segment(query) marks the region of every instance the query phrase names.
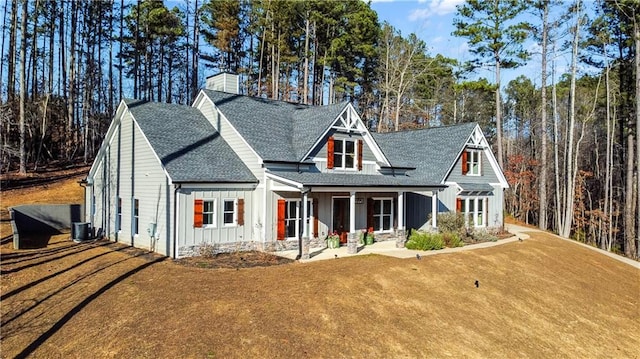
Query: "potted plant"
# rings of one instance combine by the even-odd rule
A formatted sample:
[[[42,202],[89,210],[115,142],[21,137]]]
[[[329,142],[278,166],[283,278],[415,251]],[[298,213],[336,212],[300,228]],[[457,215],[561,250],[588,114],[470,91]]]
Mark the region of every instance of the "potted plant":
[[[373,227],[369,227],[367,232],[366,233],[366,245],[371,245],[374,243],[375,239],[374,230],[373,232]]]
[[[339,234],[335,231],[331,233],[330,233],[327,239],[327,245],[329,249],[339,248],[340,244],[340,238]]]

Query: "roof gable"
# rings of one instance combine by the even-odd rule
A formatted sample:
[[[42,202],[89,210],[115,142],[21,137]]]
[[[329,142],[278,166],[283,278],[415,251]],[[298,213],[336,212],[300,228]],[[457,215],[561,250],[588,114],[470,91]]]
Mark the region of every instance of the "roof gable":
[[[323,146],[331,132],[336,131],[349,134],[353,133],[361,135],[364,141],[375,157],[378,162],[386,166],[390,165],[388,160],[384,155],[382,151],[371,135],[367,128],[364,124],[357,112],[349,102],[346,105],[330,124],[324,128],[322,134],[316,140],[314,144],[303,157],[305,158]]]
[[[168,174],[174,182],[218,182],[241,183],[258,182],[250,171],[211,125],[198,109],[188,106],[131,100],[126,102],[129,111]]]
[[[477,125],[476,123],[465,123],[457,125],[386,133],[375,133],[374,137],[384,153],[394,166],[405,167],[416,167],[410,174],[423,178],[430,183],[442,183],[451,169]]]
[[[205,89],[201,92],[206,95],[242,137],[263,160],[268,161],[291,162],[302,162],[313,146],[318,142],[322,135],[331,125],[348,104],[342,103],[325,106],[313,106],[248,96],[238,95]]]

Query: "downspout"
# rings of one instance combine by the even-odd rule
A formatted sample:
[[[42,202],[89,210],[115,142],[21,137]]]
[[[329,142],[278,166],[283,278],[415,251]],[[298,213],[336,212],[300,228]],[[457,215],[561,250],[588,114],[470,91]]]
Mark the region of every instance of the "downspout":
[[[176,184],[174,190],[174,207],[173,214],[174,212],[173,225],[173,259],[177,259],[177,238],[178,216],[178,198],[177,194],[178,192],[181,188],[181,184]]]

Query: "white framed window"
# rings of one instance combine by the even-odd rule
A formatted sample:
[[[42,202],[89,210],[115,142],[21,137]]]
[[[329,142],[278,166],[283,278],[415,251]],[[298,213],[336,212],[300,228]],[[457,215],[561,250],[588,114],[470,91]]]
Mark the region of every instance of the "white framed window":
[[[118,197],[117,200],[116,219],[116,231],[119,232],[121,231],[122,225],[122,198]]]
[[[302,203],[302,199],[293,199],[291,200],[286,200],[285,209],[285,237],[289,239],[299,238],[297,237],[302,234],[302,224],[301,220],[303,212]],[[307,202],[307,225],[310,225],[313,215],[312,211],[313,211],[312,201],[310,198]],[[308,226],[309,232],[311,230]]]
[[[343,169],[357,169],[357,148],[355,140],[349,139],[343,138],[345,139],[334,139],[334,151],[333,155],[334,163],[334,168]]]
[[[488,213],[488,198],[484,197],[469,197],[465,198],[458,198],[459,203],[459,211],[464,214],[465,219],[465,223],[467,226],[480,227],[486,227],[487,223]]]
[[[133,207],[132,228],[132,232],[135,236],[139,234],[139,200],[134,198],[133,201]]]
[[[388,232],[392,230],[393,222],[393,198],[373,198],[373,226],[374,232]]]
[[[224,199],[222,207],[223,215],[223,222],[224,226],[235,226],[237,223],[237,199]]]
[[[467,151],[467,175],[474,176],[481,176],[481,157],[482,151]]]
[[[217,223],[216,208],[216,199],[210,199],[208,200],[203,200],[202,215],[202,221],[203,227],[216,227]]]

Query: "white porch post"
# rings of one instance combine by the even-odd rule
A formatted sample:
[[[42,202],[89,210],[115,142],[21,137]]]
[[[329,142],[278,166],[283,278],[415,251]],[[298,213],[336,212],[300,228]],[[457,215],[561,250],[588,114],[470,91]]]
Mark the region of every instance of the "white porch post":
[[[301,218],[302,224],[302,236],[300,246],[301,244],[301,249],[300,253],[301,259],[309,259],[309,249],[310,245],[309,240],[309,231],[308,227],[309,227],[307,220],[308,214],[308,204],[307,206],[308,198],[308,192],[304,190],[302,198],[302,214]]]
[[[350,200],[349,217],[349,231],[347,239],[347,252],[350,254],[356,254],[358,251],[357,245],[358,245],[357,241],[357,237],[355,221],[356,192],[351,190],[349,200]]]
[[[400,191],[398,192],[397,203],[398,210],[397,217],[398,221],[397,230],[402,232],[405,228],[404,217],[404,192]]]
[[[432,193],[432,226],[434,229],[437,228],[437,223],[438,203],[438,199],[437,190],[433,190]]]
[[[350,208],[349,217],[350,225],[349,230],[350,234],[354,234],[356,233],[355,220],[356,197],[356,192],[351,190],[350,195]]]
[[[307,221],[308,213],[308,204],[307,206],[308,198],[308,194],[307,192],[303,192],[302,203],[302,237],[304,238],[308,238],[309,236],[308,225]]]

